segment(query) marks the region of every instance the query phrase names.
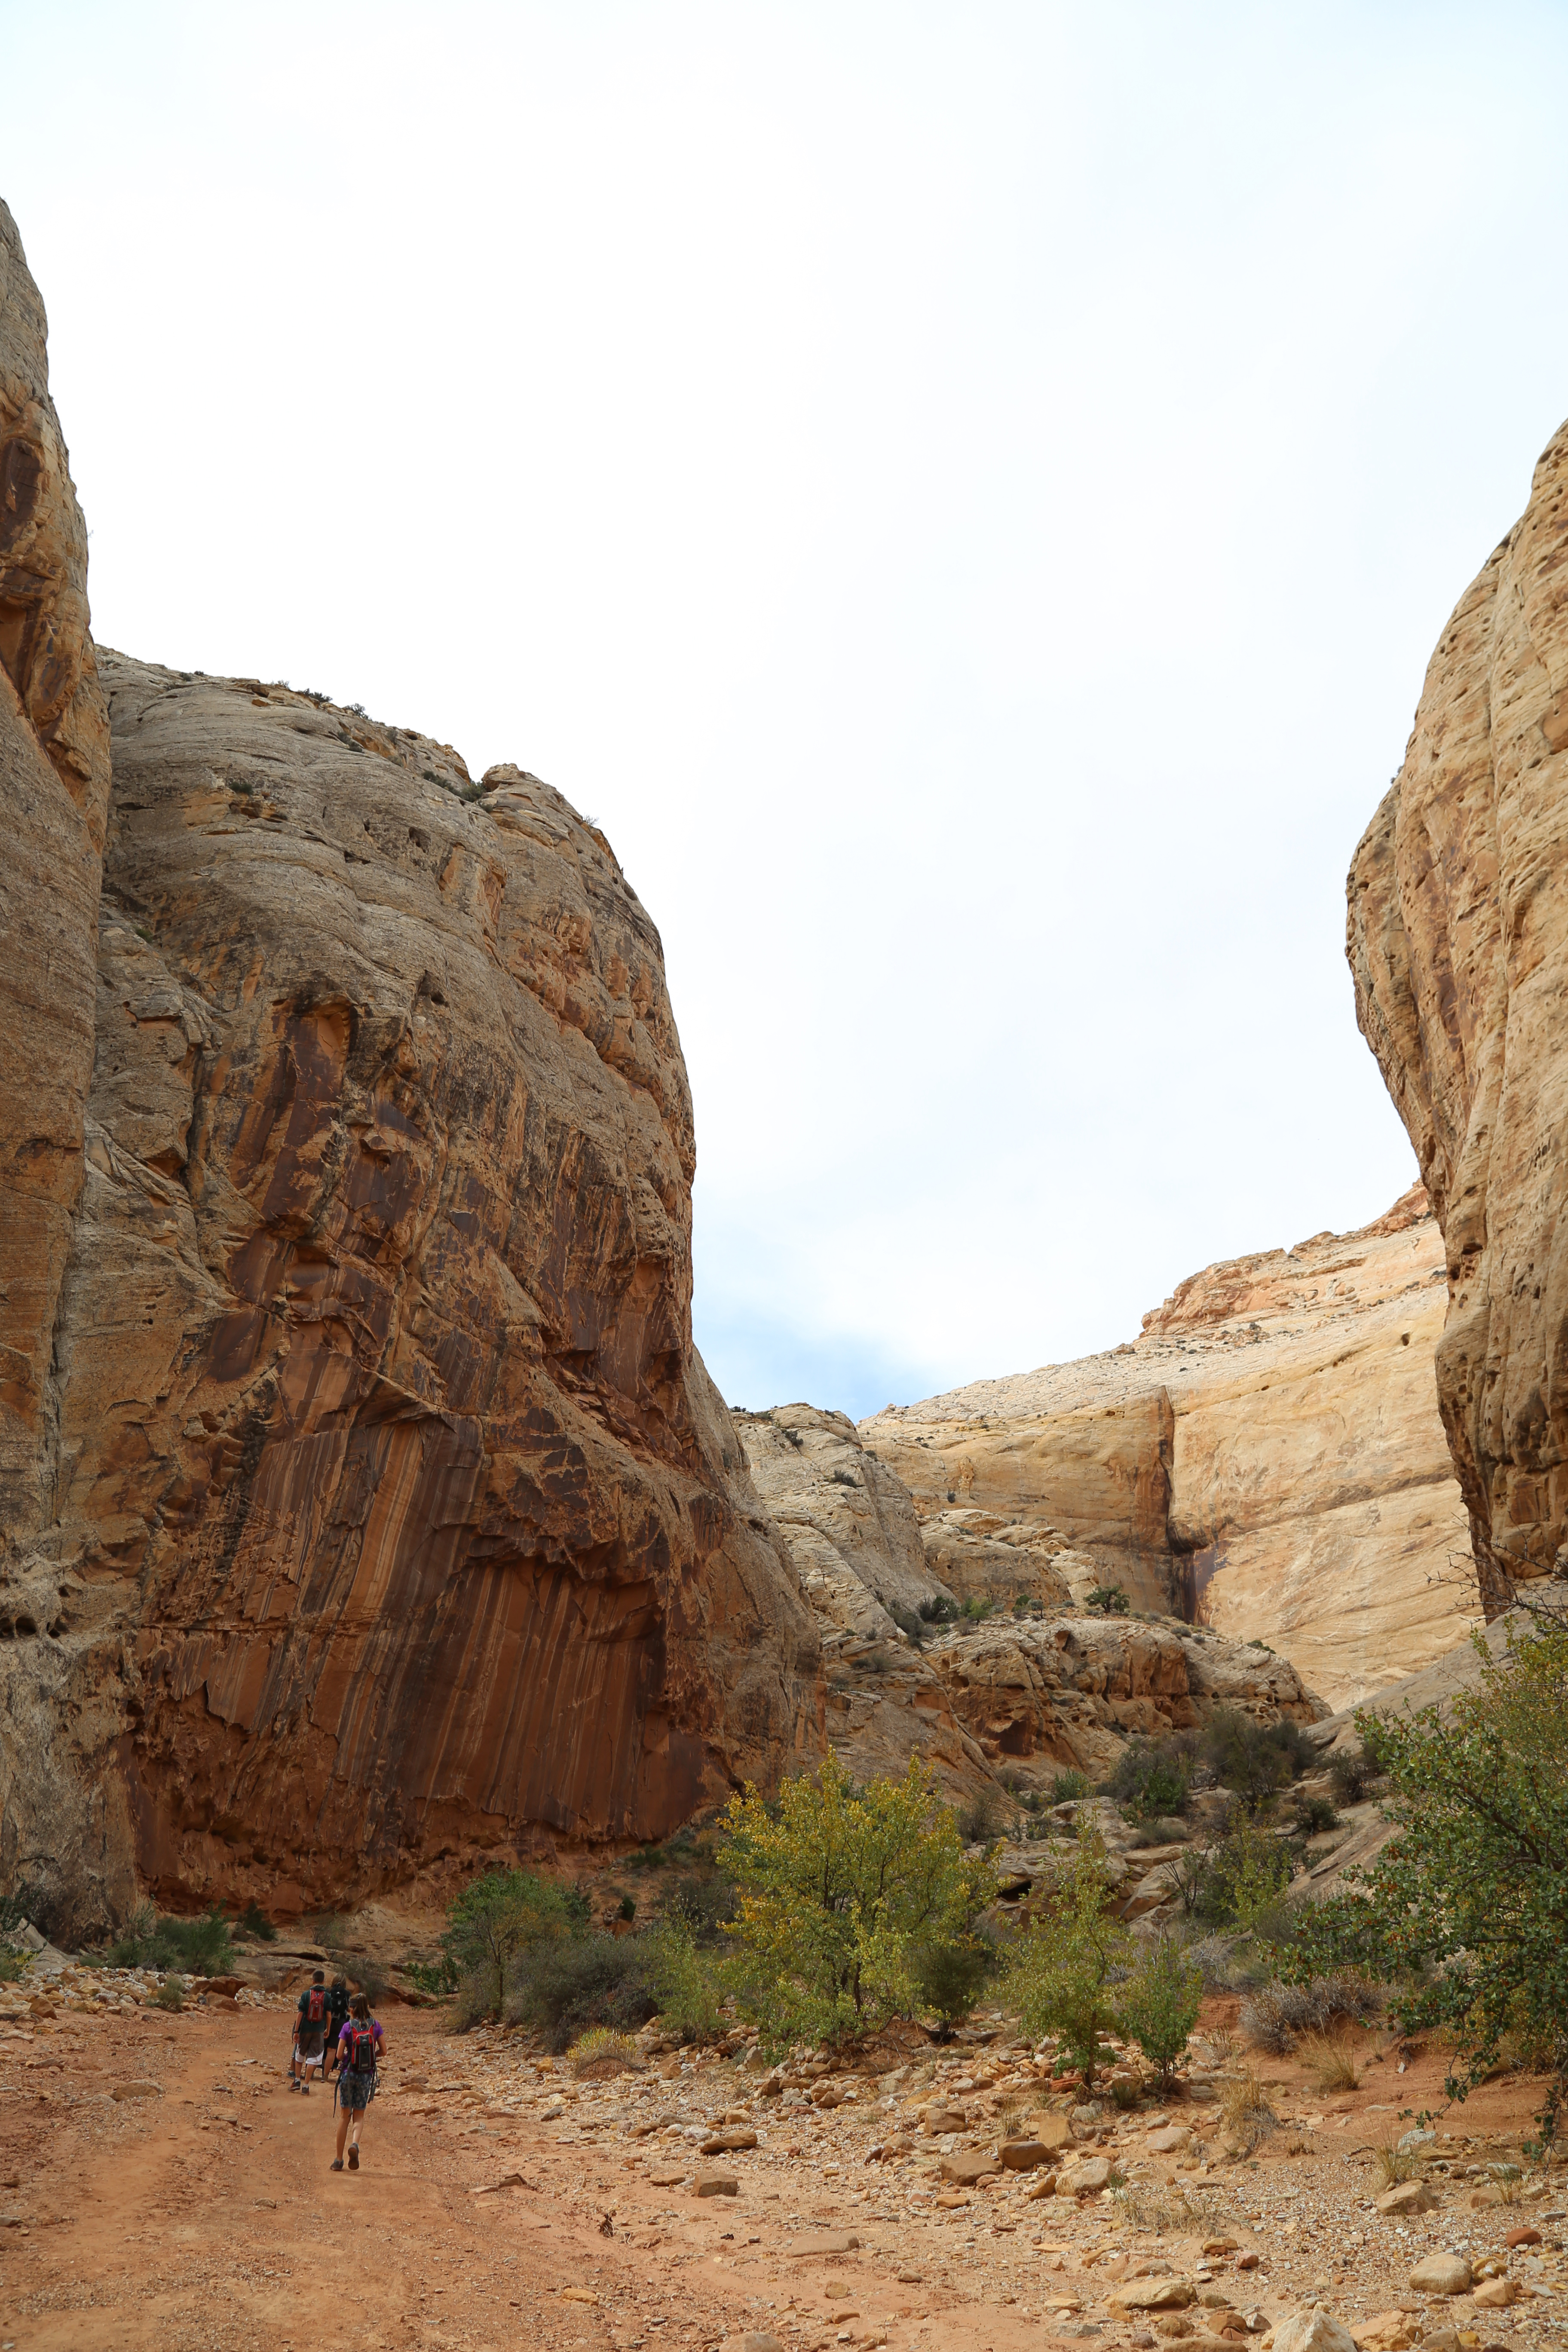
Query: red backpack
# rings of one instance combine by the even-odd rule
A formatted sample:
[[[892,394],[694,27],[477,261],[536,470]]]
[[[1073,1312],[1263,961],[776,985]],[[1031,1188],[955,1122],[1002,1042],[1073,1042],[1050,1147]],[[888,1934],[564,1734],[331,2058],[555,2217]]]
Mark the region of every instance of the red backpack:
[[[367,2076],[374,2073],[375,2063],[374,2031],[372,2023],[356,2021],[351,2022],[348,2032],[346,2060],[348,2070],[356,2074]]]
[[[307,2006],[305,2015],[307,2023],[312,2027],[324,2024],[327,2012],[327,1994],[324,1987],[314,1985],[309,1989]]]

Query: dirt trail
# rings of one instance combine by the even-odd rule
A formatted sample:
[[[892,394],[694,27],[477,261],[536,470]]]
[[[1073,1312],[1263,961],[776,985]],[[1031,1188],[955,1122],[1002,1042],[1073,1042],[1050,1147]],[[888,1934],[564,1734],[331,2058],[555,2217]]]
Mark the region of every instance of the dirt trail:
[[[929,2170],[867,2160],[896,2120],[879,2111],[765,2110],[737,2068],[702,2063],[563,2096],[522,2067],[514,2038],[452,2040],[429,2013],[388,2009],[385,2088],[369,2111],[361,2173],[332,2174],[332,2096],[287,2090],[288,2010],[215,2007],[181,2015],[65,2013],[9,2033],[0,2058],[0,2352],[329,2352],[331,2347],[595,2347],[595,2352],[691,2351],[766,2332],[793,2352],[884,2344],[893,2352],[1005,2352],[1059,2344],[1152,2347],[1156,2339],[1104,2297],[1144,2262],[1198,2276],[1203,2240],[1139,2231],[1100,2203],[1031,2200],[1022,2174],[939,2209]],[[1395,2227],[1371,2213],[1364,2145],[1436,2089],[1429,2063],[1402,2080],[1379,2066],[1353,2096],[1324,2101],[1287,2061],[1266,2061],[1279,2107],[1313,2110],[1256,2168],[1211,2166],[1203,2150],[1204,2116],[1186,2108],[1199,2137],[1176,2166],[1145,2160],[1146,2118],[1113,2124],[1113,2142],[1132,2175],[1194,2189],[1234,2247],[1206,2265],[1235,2310],[1192,2312],[1192,2352],[1218,2352],[1217,2326],[1257,2306],[1248,2343],[1265,2346],[1270,2321],[1319,2289],[1348,2321],[1404,2300],[1416,2328],[1456,2321],[1479,2346],[1540,2343],[1557,2321],[1554,2207],[1473,2212],[1458,2171],[1441,2180],[1444,2210]],[[1547,2292],[1505,2314],[1473,2313],[1468,2298],[1424,2311],[1405,2280],[1418,2252],[1461,2240],[1478,2249],[1538,2212],[1551,2233],[1531,2273]],[[711,2114],[751,2095],[763,2145],[724,2160],[741,2193],[700,2200],[690,2192],[693,2153],[668,2125],[635,2138],[671,2102]],[[1519,2131],[1530,2089],[1497,2085],[1451,2120],[1475,2140]]]

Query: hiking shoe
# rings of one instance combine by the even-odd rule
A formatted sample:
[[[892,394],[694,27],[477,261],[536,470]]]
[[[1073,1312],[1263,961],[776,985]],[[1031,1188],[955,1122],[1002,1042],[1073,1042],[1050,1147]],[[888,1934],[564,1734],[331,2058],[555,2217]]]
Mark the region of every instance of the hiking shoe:
[[[304,2095],[310,2095],[310,2087],[309,2084],[300,2084],[301,2094]]]
[[[342,2158],[337,2158],[332,2160],[330,2169],[341,2171],[344,2168]]]
[[[289,2088],[291,2092],[298,2092],[301,2086],[297,2077],[290,2076],[289,2083]]]
[[[350,2169],[357,2171],[359,2168],[359,2150],[357,2146],[351,2146],[348,2152],[348,2161]]]

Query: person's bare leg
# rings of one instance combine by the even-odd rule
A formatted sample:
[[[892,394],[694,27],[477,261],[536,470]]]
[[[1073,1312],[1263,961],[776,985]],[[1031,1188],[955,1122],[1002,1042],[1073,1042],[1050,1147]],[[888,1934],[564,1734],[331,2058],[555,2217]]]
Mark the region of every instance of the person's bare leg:
[[[345,2105],[340,2105],[336,2139],[336,2157],[341,2166],[351,2119],[350,2109]]]

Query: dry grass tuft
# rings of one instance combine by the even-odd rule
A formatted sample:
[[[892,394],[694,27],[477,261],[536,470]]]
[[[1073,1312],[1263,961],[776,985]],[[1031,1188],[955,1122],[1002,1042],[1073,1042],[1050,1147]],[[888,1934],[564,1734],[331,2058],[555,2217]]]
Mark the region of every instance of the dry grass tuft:
[[[1134,2229],[1181,2233],[1196,2231],[1210,2235],[1216,2225],[1216,2210],[1179,2187],[1170,2188],[1131,2182],[1117,2190],[1113,2207],[1119,2217]]]
[[[1378,2177],[1379,2189],[1385,2189],[1396,2186],[1417,2176],[1421,2169],[1419,2159],[1413,2152],[1400,2150],[1395,2143],[1392,2140],[1373,2145],[1372,2152]]]
[[[1299,2036],[1323,2038],[1331,2027],[1345,2020],[1363,2021],[1376,2014],[1382,2000],[1376,1987],[1352,1971],[1339,1971],[1302,1987],[1276,1981],[1258,1988],[1242,2003],[1241,2022],[1252,2044],[1279,2056],[1293,2051]]]
[[[584,2033],[567,2053],[565,2066],[575,2079],[595,2079],[615,2075],[626,2071],[644,2071],[646,2062],[640,2046],[633,2037],[607,2028],[595,2028]]]
[[[1278,2120],[1255,2070],[1249,2064],[1226,2079],[1221,2091],[1221,2110],[1229,2148],[1237,2155],[1247,2155],[1278,2128]]]
[[[1360,2075],[1354,2050],[1347,2036],[1310,2032],[1301,2037],[1299,2056],[1319,2087],[1325,2092],[1352,2091],[1359,2086]]]

